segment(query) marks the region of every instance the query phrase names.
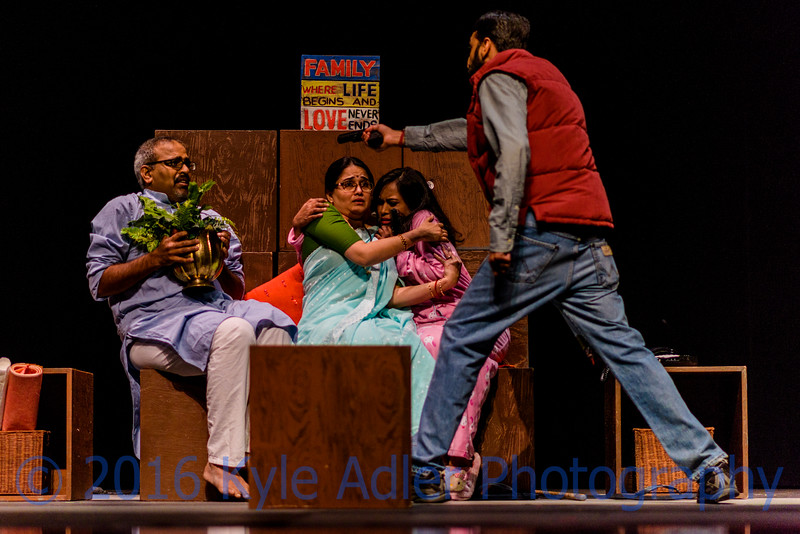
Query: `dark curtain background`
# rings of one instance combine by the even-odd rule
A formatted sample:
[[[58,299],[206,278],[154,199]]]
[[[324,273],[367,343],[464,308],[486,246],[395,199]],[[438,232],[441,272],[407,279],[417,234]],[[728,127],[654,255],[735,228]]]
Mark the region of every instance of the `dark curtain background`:
[[[381,118],[390,126],[421,124],[464,115],[469,95],[465,66],[472,21],[489,7],[509,8],[529,15],[533,26],[530,50],[558,65],[583,101],[596,159],[608,191],[618,230],[612,237],[630,322],[642,331],[650,346],[666,345],[697,356],[702,365],[748,365],[750,413],[750,461],[771,476],[782,466],[781,487],[800,487],[800,465],[796,453],[800,374],[797,370],[799,274],[797,266],[799,182],[795,159],[799,149],[798,66],[800,4],[789,0],[651,3],[558,1],[481,4],[459,2],[431,9],[430,3],[348,4],[272,8],[231,2],[202,7],[193,3],[161,3],[124,9],[102,2],[29,8],[0,7],[3,212],[5,217],[2,356],[52,366],[77,368],[95,373],[95,453],[113,462],[130,453],[130,395],[118,358],[119,343],[108,307],[89,298],[84,267],[89,221],[109,198],[137,189],[131,169],[135,148],[156,129],[298,129],[300,54],[381,55]],[[574,456],[590,467],[603,464],[601,369],[588,363],[554,310],[545,309],[530,318],[531,356],[537,379],[537,467],[570,466]]]

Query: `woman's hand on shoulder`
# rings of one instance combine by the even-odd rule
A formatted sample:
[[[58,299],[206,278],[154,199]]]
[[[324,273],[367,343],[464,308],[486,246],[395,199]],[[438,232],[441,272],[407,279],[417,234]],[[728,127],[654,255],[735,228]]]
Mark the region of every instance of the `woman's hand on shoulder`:
[[[447,232],[443,224],[437,221],[433,215],[431,215],[411,232],[417,232],[415,237],[415,241],[442,242],[448,242]]]
[[[292,225],[295,230],[295,233],[299,233],[312,221],[321,217],[327,209],[329,202],[323,198],[311,198],[304,203],[293,218]]]
[[[375,236],[379,239],[391,237],[394,235],[391,228],[388,226],[381,226],[377,232]]]

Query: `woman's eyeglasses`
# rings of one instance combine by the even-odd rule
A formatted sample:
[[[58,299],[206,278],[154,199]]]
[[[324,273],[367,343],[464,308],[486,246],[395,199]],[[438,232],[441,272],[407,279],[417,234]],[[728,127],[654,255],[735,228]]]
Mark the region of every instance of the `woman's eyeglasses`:
[[[350,193],[355,191],[358,186],[363,191],[367,192],[373,190],[373,184],[365,180],[357,182],[354,180],[346,180],[336,185],[344,191]]]

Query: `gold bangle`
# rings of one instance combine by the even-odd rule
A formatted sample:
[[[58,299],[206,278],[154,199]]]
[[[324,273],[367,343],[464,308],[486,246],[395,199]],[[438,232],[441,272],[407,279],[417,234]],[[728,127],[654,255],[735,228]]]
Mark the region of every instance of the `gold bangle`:
[[[398,237],[400,238],[402,247],[403,247],[403,250],[406,250],[408,247],[409,246],[403,234],[400,234]]]
[[[435,282],[432,282],[428,284],[428,289],[431,296],[431,298],[435,298],[436,296],[434,288],[435,286]]]
[[[438,284],[440,281],[438,278],[434,283],[434,287],[439,296],[444,296],[444,292],[439,288]]]

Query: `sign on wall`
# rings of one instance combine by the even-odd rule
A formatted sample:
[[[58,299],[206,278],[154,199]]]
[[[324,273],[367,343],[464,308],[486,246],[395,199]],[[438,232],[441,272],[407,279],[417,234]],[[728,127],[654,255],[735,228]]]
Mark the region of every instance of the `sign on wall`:
[[[301,130],[358,130],[379,122],[379,100],[380,56],[354,56],[302,55],[301,60]]]

